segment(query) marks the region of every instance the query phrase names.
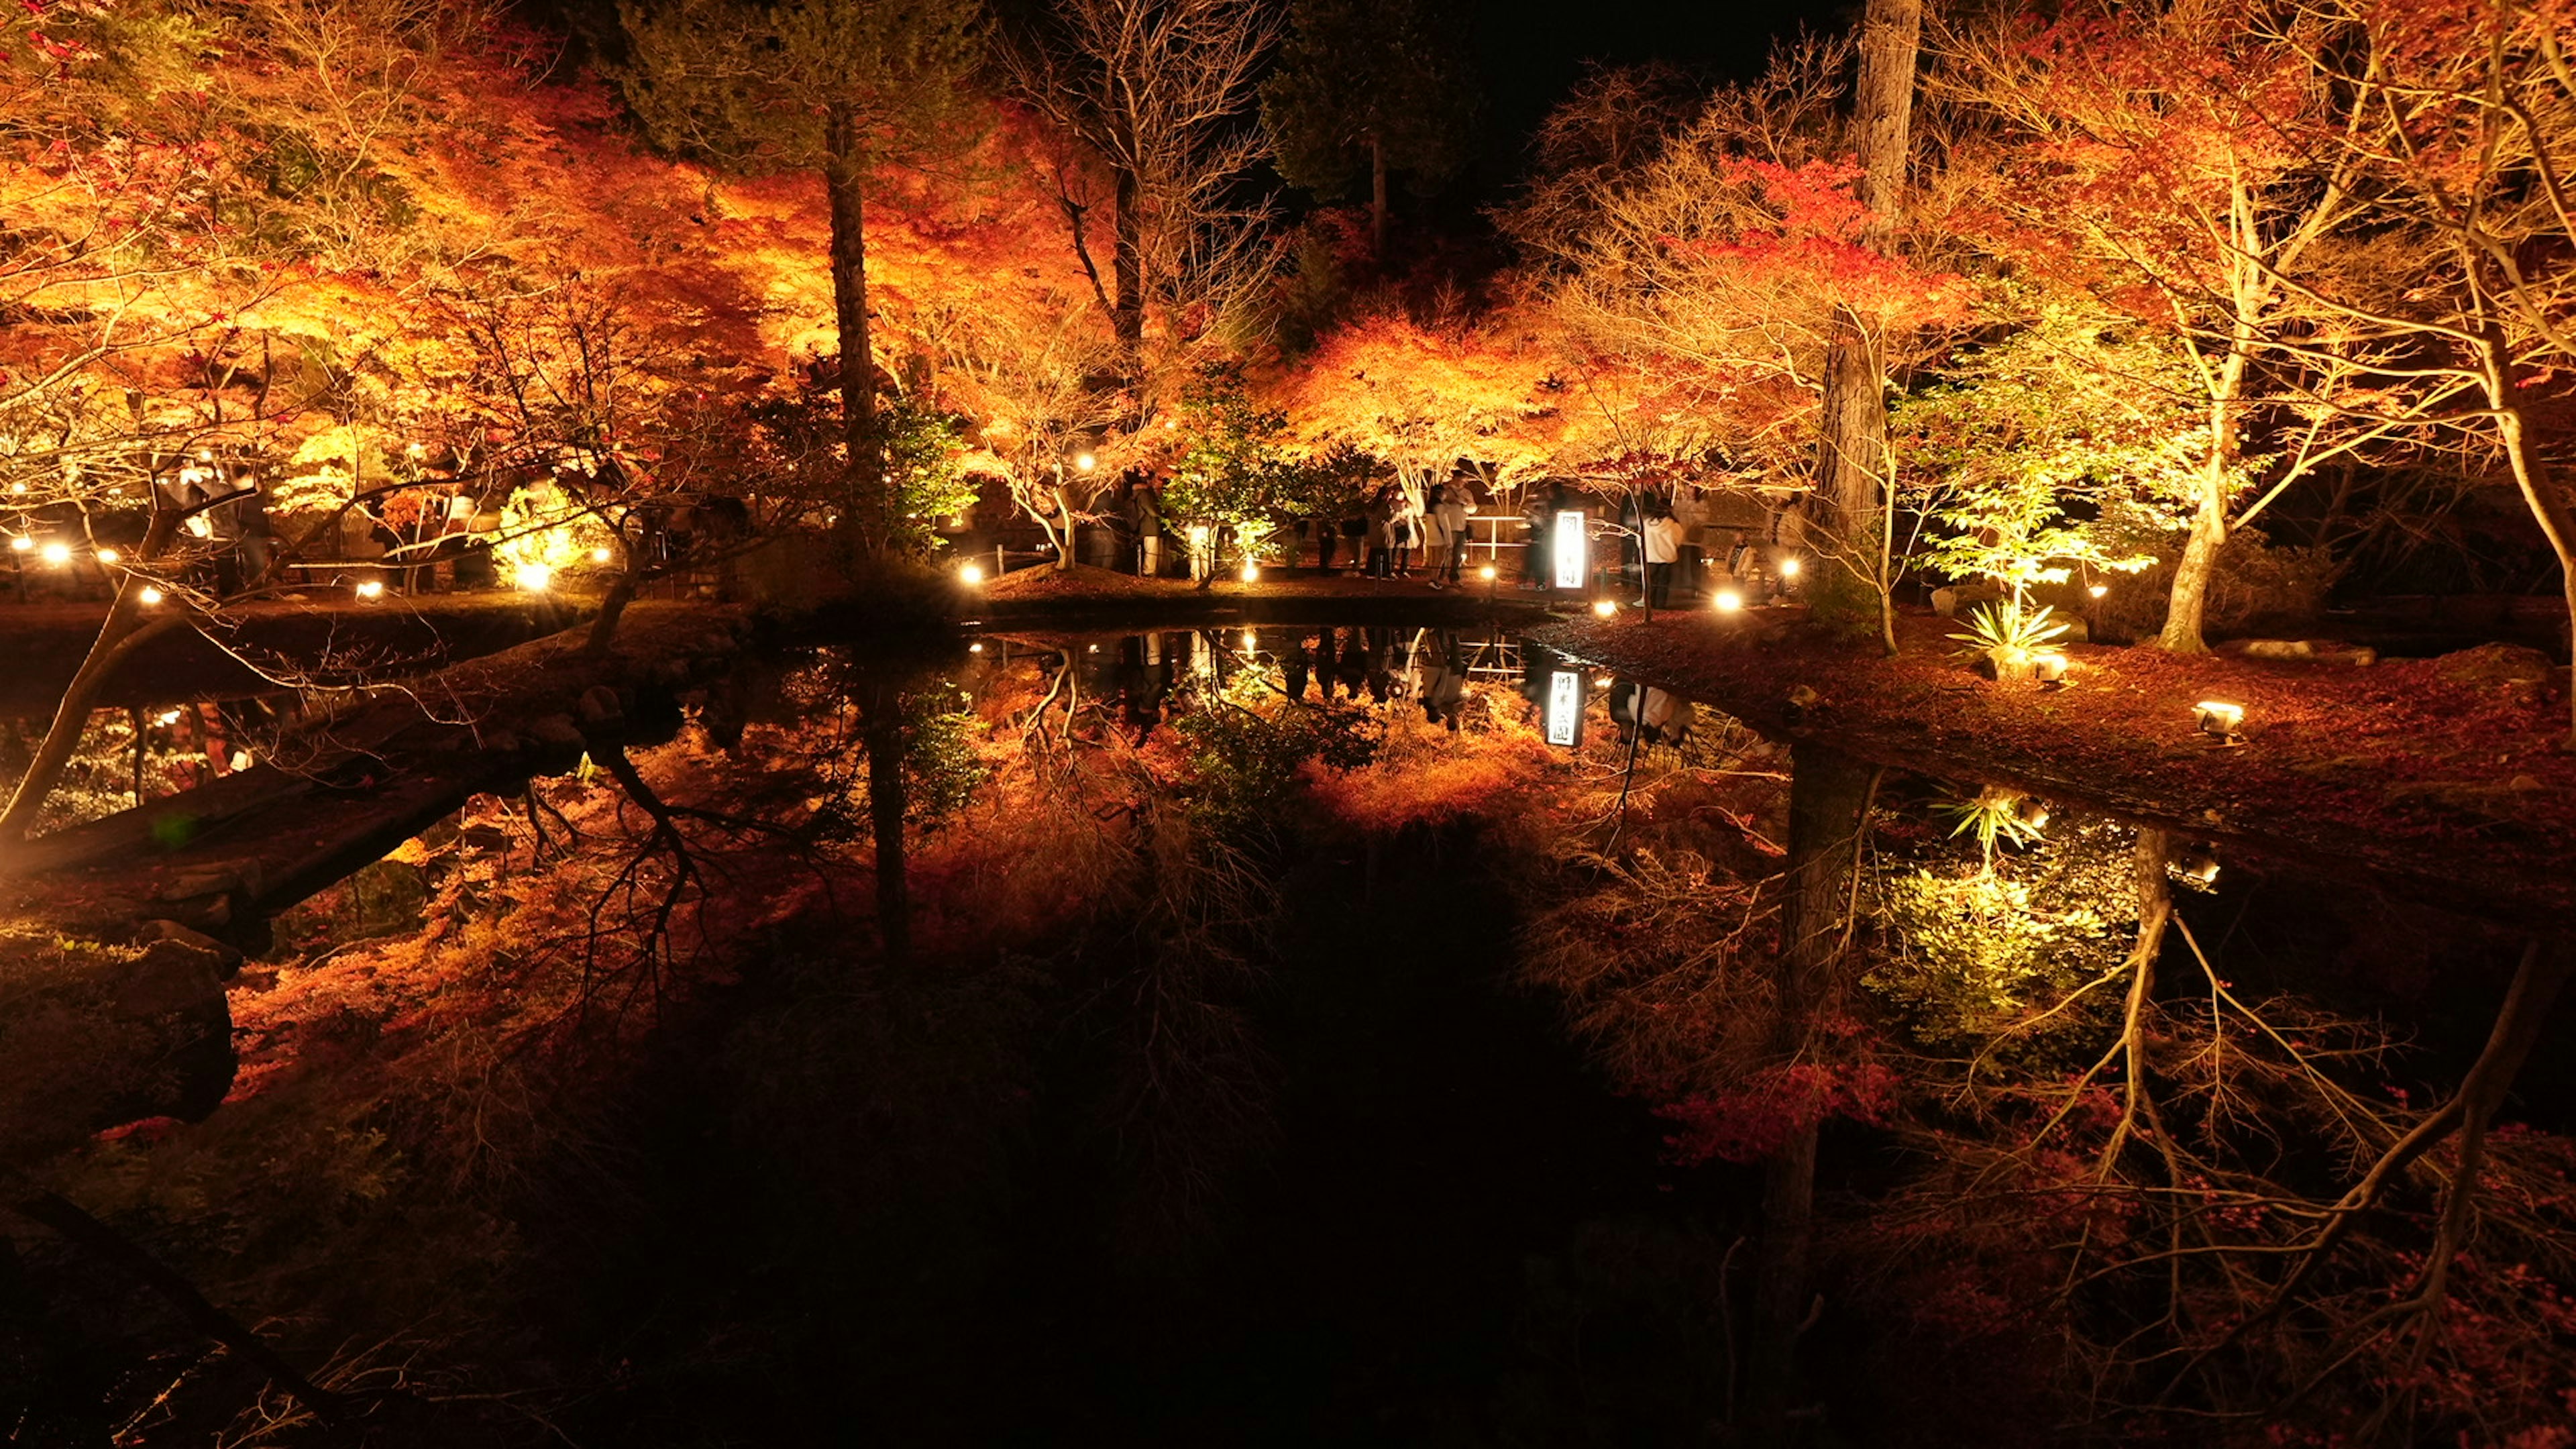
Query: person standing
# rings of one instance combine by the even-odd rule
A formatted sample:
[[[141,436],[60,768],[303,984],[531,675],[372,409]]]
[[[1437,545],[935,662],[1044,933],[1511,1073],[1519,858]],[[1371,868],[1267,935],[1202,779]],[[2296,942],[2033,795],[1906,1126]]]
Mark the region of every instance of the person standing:
[[[1373,495],[1367,507],[1368,577],[1382,579],[1391,576],[1396,508],[1393,485],[1383,485]]]
[[[1159,577],[1161,566],[1162,517],[1155,486],[1150,479],[1138,480],[1128,500],[1131,525],[1137,541],[1138,555],[1137,573],[1141,577]]]
[[[1645,506],[1646,518],[1642,528],[1641,545],[1645,561],[1647,596],[1651,608],[1669,607],[1671,577],[1684,533],[1683,527],[1660,502],[1649,501]]]
[[[1522,588],[1544,590],[1550,586],[1552,571],[1550,542],[1558,490],[1553,487],[1544,494],[1532,484],[1525,492],[1523,511],[1525,530],[1522,579]]]
[[[1391,500],[1389,543],[1393,573],[1399,577],[1410,577],[1413,551],[1419,537],[1420,511],[1409,492],[1399,485],[1394,490]]]
[[[1460,584],[1470,541],[1470,528],[1467,496],[1469,487],[1462,481],[1453,480],[1441,490],[1434,511],[1437,532],[1445,539],[1445,553],[1438,564],[1439,572],[1435,581],[1442,577],[1451,585]]]
[[[1446,492],[1445,485],[1434,484],[1427,491],[1421,517],[1421,534],[1426,565],[1431,574],[1431,587],[1436,590],[1443,587],[1441,576],[1448,545],[1448,536],[1442,510]]]

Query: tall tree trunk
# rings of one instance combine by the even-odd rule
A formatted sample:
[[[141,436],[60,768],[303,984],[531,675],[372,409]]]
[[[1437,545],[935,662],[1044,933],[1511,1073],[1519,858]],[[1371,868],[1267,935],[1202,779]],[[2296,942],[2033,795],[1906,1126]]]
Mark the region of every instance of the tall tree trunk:
[[[1142,378],[1143,290],[1143,263],[1144,225],[1141,184],[1131,169],[1118,168],[1115,179],[1115,223],[1113,235],[1113,331],[1131,380]]]
[[[893,535],[891,501],[887,495],[877,428],[874,372],[869,332],[864,225],[864,174],[856,119],[846,108],[836,107],[827,118],[825,174],[830,228],[829,255],[839,346],[839,374],[847,471],[844,525],[866,553],[882,552]]]
[[[2571,648],[2576,648],[2576,518],[2533,434],[2524,412],[2524,399],[2511,374],[2510,354],[2504,337],[2490,325],[2481,339],[2479,349],[2483,385],[2494,422],[2524,501],[2552,547],[2561,570],[2562,594],[2569,617]],[[2576,688],[2570,688],[2570,728],[2562,747],[2576,752]]]
[[[1816,490],[1833,556],[1820,561],[1817,601],[1825,610],[1856,616],[1867,606],[1879,612],[1883,638],[1892,645],[1884,554],[1887,440],[1884,362],[1876,342],[1849,312],[1838,312],[1827,363]],[[1890,247],[1902,206],[1922,16],[1921,0],[1868,0],[1864,16],[1854,117],[1860,200],[1868,214],[1859,237],[1863,246],[1883,253]]]
[[[1385,266],[1389,223],[1388,170],[1382,143],[1374,133],[1368,137],[1371,171],[1371,229],[1373,254],[1380,266]]]
[[[1842,997],[1860,842],[1877,776],[1869,767],[1827,746],[1804,740],[1793,747],[1789,854],[1780,920],[1775,1051],[1785,1061],[1812,1062],[1820,1042],[1819,1024],[1834,1013]],[[1756,1330],[1748,1374],[1752,1441],[1783,1442],[1796,1393],[1794,1350],[1812,1298],[1808,1269],[1818,1131],[1812,1112],[1765,1164],[1762,1235],[1754,1286]]]
[[[2167,616],[2157,644],[2176,653],[2206,653],[2204,630],[2207,597],[2220,553],[2229,536],[2233,471],[2240,457],[2242,396],[2245,374],[2250,362],[2249,339],[2240,337],[2219,369],[2209,417],[2209,444],[2189,532],[2169,593]]]
[[[899,961],[907,955],[909,944],[909,902],[904,825],[907,803],[904,763],[905,748],[901,689],[892,680],[871,678],[863,690],[862,744],[867,762],[879,931],[888,958]]]

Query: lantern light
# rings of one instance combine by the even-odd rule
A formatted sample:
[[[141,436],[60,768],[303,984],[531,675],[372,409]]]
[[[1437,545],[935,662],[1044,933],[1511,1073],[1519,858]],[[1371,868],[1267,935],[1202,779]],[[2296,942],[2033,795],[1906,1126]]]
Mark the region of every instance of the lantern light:
[[[1560,510],[1555,513],[1553,527],[1554,582],[1556,587],[1562,589],[1580,589],[1589,570],[1589,542],[1585,513],[1580,510]]]
[[[1614,617],[1619,607],[1613,599],[1603,598],[1595,601],[1592,607],[1593,611],[1598,617],[1606,619]]]
[[[17,535],[10,539],[9,547],[16,552],[24,552],[32,550],[35,546],[32,538],[25,535]]]
[[[1497,578],[1497,569],[1490,564],[1479,567],[1478,574],[1481,581],[1492,582]]]
[[[1086,473],[1095,469],[1097,461],[1094,454],[1087,452],[1077,455],[1074,461],[1077,469]]]
[[[514,575],[514,582],[519,589],[531,592],[544,592],[550,587],[552,570],[549,565],[542,563],[528,563],[517,566]]]
[[[1544,719],[1546,741],[1550,746],[1572,747],[1578,744],[1585,696],[1582,676],[1573,670],[1555,670],[1550,673],[1548,696]]]
[[[2088,586],[2087,591],[2088,595],[2097,600],[2106,596],[2109,591],[2107,586],[2098,583]]]
[[[1784,579],[1794,579],[1800,575],[1802,568],[1802,560],[1794,555],[1782,558],[1777,569]]]
[[[958,568],[958,576],[961,582],[970,587],[981,585],[985,579],[985,572],[979,564],[967,563]]]
[[[121,561],[121,552],[111,547],[103,547],[95,550],[95,557],[101,565],[110,566],[115,565]]]
[[[2201,701],[2196,705],[2198,726],[2202,732],[2211,736],[2220,746],[2234,746],[2242,743],[2239,733],[2245,712],[2241,705],[2222,701]]]
[[[147,607],[156,606],[164,600],[165,596],[161,590],[156,587],[147,585],[141,589],[138,596],[141,604]]]
[[[606,564],[611,562],[614,556],[613,552],[608,546],[599,546],[593,548],[590,552],[591,561],[596,564]]]
[[[1716,612],[1729,614],[1740,612],[1744,606],[1744,600],[1742,594],[1734,588],[1721,588],[1713,595],[1712,604]]]
[[[1256,563],[1246,562],[1240,570],[1241,581],[1248,583],[1257,581],[1260,576],[1260,570]]]
[[[1249,651],[1257,648],[1257,636],[1253,631],[1247,630],[1241,633],[1241,644],[1243,649]]]
[[[379,580],[370,579],[357,583],[354,591],[358,598],[371,601],[380,598],[384,592],[384,584]]]
[[[71,557],[71,550],[68,545],[60,542],[50,542],[42,546],[40,557],[45,564],[57,567],[67,565]]]

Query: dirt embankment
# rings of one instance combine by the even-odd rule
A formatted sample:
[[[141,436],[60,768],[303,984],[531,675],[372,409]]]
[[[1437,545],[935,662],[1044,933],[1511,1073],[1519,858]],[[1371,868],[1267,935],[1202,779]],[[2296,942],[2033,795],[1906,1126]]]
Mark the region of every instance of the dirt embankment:
[[[1690,615],[1561,622],[1534,633],[1536,641],[1704,701],[1771,733],[1820,738],[1884,763],[2051,792],[2127,815],[2344,865],[2439,903],[2557,931],[2576,927],[2576,756],[2565,752],[2567,671],[2529,652],[2496,646],[2448,656],[2354,665],[2169,654],[2156,649],[2071,646],[2072,671],[2063,685],[1989,681],[1970,673],[1943,619],[1905,618],[1896,659],[1786,615]],[[2211,699],[2243,707],[2243,746],[2224,749],[2197,728],[2197,704]]]

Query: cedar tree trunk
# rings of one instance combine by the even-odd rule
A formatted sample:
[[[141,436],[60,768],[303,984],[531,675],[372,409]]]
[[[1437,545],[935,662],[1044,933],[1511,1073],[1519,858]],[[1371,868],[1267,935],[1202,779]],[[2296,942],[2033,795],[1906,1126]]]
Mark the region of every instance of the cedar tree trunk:
[[[1887,429],[1883,357],[1866,330],[1847,311],[1837,315],[1826,371],[1817,488],[1834,557],[1820,561],[1824,595],[1818,602],[1857,612],[1864,588],[1875,599],[1884,641],[1893,653],[1885,544]],[[1884,253],[1891,244],[1903,198],[1922,14],[1921,0],[1868,0],[1864,17],[1854,122],[1860,178],[1859,199],[1868,212],[1859,239],[1864,247]]]
[[[1780,921],[1775,1047],[1782,1060],[1814,1063],[1822,1022],[1836,1012],[1841,998],[1860,842],[1875,783],[1875,771],[1829,747],[1803,740],[1793,747],[1789,855]],[[1762,1237],[1756,1266],[1754,1339],[1749,1374],[1753,1442],[1781,1442],[1795,1398],[1794,1350],[1811,1301],[1808,1266],[1819,1123],[1802,1110],[1803,1122],[1765,1163]]]
[[[839,346],[839,373],[848,474],[844,525],[867,553],[881,551],[893,535],[891,512],[877,439],[874,374],[869,330],[864,227],[864,172],[856,120],[846,108],[835,108],[826,121],[826,157],[824,166],[830,226],[829,255]]]

